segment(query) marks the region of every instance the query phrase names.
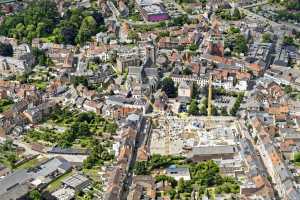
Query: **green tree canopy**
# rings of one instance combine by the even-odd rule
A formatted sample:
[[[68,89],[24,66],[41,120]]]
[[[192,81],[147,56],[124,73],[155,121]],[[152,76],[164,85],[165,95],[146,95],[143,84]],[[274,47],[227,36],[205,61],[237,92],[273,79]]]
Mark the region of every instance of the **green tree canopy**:
[[[190,106],[188,108],[188,113],[191,115],[198,115],[199,113],[199,108],[198,104],[196,100],[192,100]]]
[[[96,33],[96,26],[97,24],[95,20],[92,16],[88,16],[86,17],[85,17],[81,25],[76,39],[78,43],[83,44],[90,39],[91,36]]]
[[[41,200],[41,194],[38,190],[34,190],[30,192],[29,195],[29,199],[32,200]]]
[[[1,43],[0,41],[0,56],[8,57],[12,57],[13,55],[13,49],[11,44],[7,43]]]
[[[163,79],[161,83],[162,88],[162,92],[163,90],[169,98],[175,98],[177,95],[177,87],[176,89],[174,81],[169,77],[167,77]]]
[[[267,43],[271,43],[272,41],[272,35],[269,33],[264,33],[262,36],[262,42]]]

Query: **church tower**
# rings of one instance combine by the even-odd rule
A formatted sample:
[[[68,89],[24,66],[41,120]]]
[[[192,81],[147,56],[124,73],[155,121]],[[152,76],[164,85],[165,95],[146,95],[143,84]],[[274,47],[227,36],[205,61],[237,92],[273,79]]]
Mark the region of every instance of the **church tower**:
[[[156,48],[154,44],[146,44],[145,48],[145,52],[146,60],[151,59],[151,60],[154,66],[155,64],[156,66]]]

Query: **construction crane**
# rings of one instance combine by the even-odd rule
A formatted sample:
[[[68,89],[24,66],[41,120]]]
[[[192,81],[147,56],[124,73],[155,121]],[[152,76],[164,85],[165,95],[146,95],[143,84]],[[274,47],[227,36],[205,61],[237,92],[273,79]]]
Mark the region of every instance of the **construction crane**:
[[[209,129],[212,125],[211,114],[212,116],[212,76],[210,73],[208,83],[208,100],[207,115],[207,119],[206,128]]]

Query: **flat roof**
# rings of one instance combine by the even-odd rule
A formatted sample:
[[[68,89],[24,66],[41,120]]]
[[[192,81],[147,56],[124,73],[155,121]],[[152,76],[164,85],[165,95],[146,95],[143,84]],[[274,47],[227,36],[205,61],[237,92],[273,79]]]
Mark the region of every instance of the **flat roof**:
[[[70,177],[62,181],[65,184],[73,188],[75,188],[80,185],[85,183],[89,182],[89,179],[86,177],[82,175],[78,174],[75,174]]]
[[[207,146],[193,147],[192,151],[193,155],[205,155],[222,154],[231,154],[236,153],[237,150],[235,146],[227,145],[217,145],[213,146]]]

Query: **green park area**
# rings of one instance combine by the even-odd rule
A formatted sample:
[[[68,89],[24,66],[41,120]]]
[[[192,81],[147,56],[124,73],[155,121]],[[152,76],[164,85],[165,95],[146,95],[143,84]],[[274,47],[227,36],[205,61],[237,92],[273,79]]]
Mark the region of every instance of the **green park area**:
[[[7,99],[1,99],[0,102],[0,113],[4,112],[9,109],[12,104],[15,103],[11,100]]]
[[[77,111],[71,111],[67,108],[57,108],[44,123],[45,126],[41,126],[40,128],[30,130],[27,134],[25,140],[29,142],[40,142],[51,146],[56,145],[65,148],[71,147],[78,144],[82,147],[87,147],[91,145],[92,140],[96,137],[101,137],[106,134],[110,135],[116,133],[117,125],[112,121],[110,121],[92,112],[84,112],[80,113]]]
[[[73,175],[73,172],[71,171],[69,172],[68,172],[64,174],[58,178],[53,181],[47,186],[46,191],[52,192],[56,190],[62,185],[62,181],[67,178]]]
[[[153,155],[149,161],[142,161],[135,164],[134,170],[134,174],[139,175],[151,175],[155,177],[156,182],[163,182],[171,185],[172,187],[163,191],[158,192],[157,196],[168,196],[172,199],[189,199],[192,192],[196,192],[200,200],[204,194],[207,196],[213,197],[220,194],[235,194],[239,193],[239,184],[234,178],[220,175],[220,170],[218,166],[214,161],[210,161],[197,163],[191,163],[186,161],[183,157],[177,156],[169,156]],[[188,168],[191,178],[190,180],[186,181],[181,178],[178,182],[172,177],[164,175],[157,175],[157,170],[163,170],[171,165],[175,165],[178,167],[184,167]]]
[[[0,144],[0,163],[5,166],[12,169],[15,167],[15,164],[18,159],[18,156],[16,152],[16,149],[13,144],[12,140],[7,140],[2,144]]]
[[[58,146],[62,148],[86,148],[90,150],[90,154],[84,162],[84,168],[92,170],[95,166],[100,166],[109,161],[112,161],[114,157],[111,151],[112,143],[112,137],[115,133],[117,129],[117,125],[114,121],[106,119],[92,112],[81,112],[67,108],[56,108],[54,111],[43,124],[37,128],[29,130],[24,140],[29,143],[36,142],[52,147],[53,146]]]

